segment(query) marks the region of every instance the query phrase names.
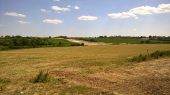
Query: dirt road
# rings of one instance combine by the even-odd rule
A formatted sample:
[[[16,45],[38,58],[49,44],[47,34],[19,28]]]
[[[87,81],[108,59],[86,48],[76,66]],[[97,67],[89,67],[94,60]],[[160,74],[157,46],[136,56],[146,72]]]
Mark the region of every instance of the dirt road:
[[[86,41],[75,39],[66,39],[71,42],[81,43],[79,44],[84,43],[84,45],[88,46],[99,45],[111,45],[108,43],[96,42],[92,42]]]

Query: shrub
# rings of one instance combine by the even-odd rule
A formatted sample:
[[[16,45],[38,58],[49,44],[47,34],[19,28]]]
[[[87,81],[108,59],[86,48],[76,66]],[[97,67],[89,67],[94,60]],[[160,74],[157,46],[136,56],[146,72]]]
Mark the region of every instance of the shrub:
[[[72,43],[71,46],[81,46],[81,44],[77,43]]]
[[[131,59],[132,62],[135,62],[133,61],[138,62],[145,61],[149,58],[147,57],[149,56],[145,55],[140,54],[139,56],[136,56]]]
[[[170,56],[170,51],[164,51],[163,54],[163,56]]]
[[[157,51],[155,52],[154,52],[151,54],[150,55],[152,58],[157,59],[162,56],[163,56],[163,52]]]
[[[48,72],[44,73],[43,71],[40,71],[39,74],[38,74],[34,77],[32,82],[35,83],[44,83],[48,81],[49,80],[49,76]]]
[[[82,46],[84,46],[84,43],[79,44]]]
[[[157,59],[160,57],[165,56],[170,56],[170,51],[157,51],[150,54],[150,55],[152,58]]]

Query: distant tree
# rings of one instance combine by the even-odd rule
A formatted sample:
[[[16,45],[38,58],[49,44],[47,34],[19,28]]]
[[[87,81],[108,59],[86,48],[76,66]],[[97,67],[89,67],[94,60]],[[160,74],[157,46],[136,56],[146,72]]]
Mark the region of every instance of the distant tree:
[[[149,39],[152,39],[152,37],[153,36],[149,35]]]
[[[99,36],[99,38],[105,38],[103,36]]]
[[[8,35],[6,36],[4,37],[6,38],[10,38],[10,36]]]
[[[82,46],[84,46],[84,43],[79,44]]]
[[[57,44],[60,46],[63,44],[60,42]]]

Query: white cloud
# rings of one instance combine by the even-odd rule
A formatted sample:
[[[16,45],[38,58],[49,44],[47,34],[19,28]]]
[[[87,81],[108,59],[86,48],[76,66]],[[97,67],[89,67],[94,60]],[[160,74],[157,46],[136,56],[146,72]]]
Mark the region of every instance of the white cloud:
[[[42,9],[39,10],[42,12],[47,13],[52,12],[50,10]]]
[[[43,20],[44,23],[53,24],[59,24],[63,23],[63,21],[58,19],[47,19]]]
[[[81,8],[78,6],[74,6],[75,11],[76,10],[79,10]]]
[[[56,6],[52,6],[51,9],[58,12],[59,11],[71,11],[69,10],[71,9],[62,7]]]
[[[113,19],[120,19],[133,18],[138,19],[138,18],[135,14],[128,12],[124,12],[120,13],[112,13],[107,15],[109,16]]]
[[[157,7],[160,8],[164,13],[169,12],[170,12],[170,4],[161,4]]]
[[[54,0],[52,1],[57,1],[58,2],[62,0]]]
[[[70,6],[72,5],[67,5],[68,8],[72,7]]]
[[[128,11],[131,13],[133,13],[137,15],[146,15],[156,13],[160,13],[161,11],[161,9],[159,8],[147,6],[142,6],[140,7],[134,8]]]
[[[155,14],[166,13],[170,12],[170,4],[162,4],[158,5],[158,7],[144,6],[139,7],[131,9],[131,10],[128,11],[131,12],[135,14],[142,15]]]
[[[137,19],[138,17],[136,16],[141,15],[148,15],[155,14],[166,13],[170,13],[170,4],[161,4],[156,7],[146,6],[142,6],[131,9],[128,11],[127,12],[115,13],[108,14],[108,16],[109,16],[113,19],[122,19],[129,18],[133,18]]]
[[[80,20],[89,21],[97,20],[99,18],[95,16],[81,16],[77,18]]]
[[[22,17],[22,18],[26,17],[26,15],[14,12],[6,12],[5,15],[10,16],[18,17]]]
[[[22,21],[18,21],[18,23],[23,24],[28,24],[32,22]]]

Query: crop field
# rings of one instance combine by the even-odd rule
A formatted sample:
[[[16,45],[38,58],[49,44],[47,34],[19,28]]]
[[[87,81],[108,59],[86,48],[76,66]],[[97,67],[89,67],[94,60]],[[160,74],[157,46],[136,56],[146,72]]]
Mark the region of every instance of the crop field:
[[[166,95],[170,94],[170,76],[170,58],[166,57],[155,60],[145,61],[147,62],[135,63],[129,62],[127,59],[140,54],[144,54],[151,53],[157,50],[170,50],[170,44],[129,44],[127,45],[119,45],[87,46],[65,47],[52,47],[44,48],[22,49],[14,50],[0,51],[0,95],[160,95],[163,93]],[[32,79],[41,71],[47,72],[49,74],[49,78],[48,82],[44,83],[33,83]]]

